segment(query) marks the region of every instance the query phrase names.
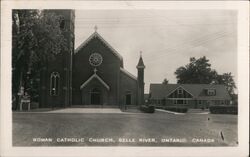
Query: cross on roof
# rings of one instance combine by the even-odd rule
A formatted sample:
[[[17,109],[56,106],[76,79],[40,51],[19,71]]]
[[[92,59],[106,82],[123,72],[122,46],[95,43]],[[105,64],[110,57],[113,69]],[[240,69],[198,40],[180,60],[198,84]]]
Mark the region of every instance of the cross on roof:
[[[94,28],[95,32],[96,32],[98,28],[96,24]]]
[[[140,58],[142,55],[142,51],[140,51]]]
[[[95,69],[94,67],[94,73],[98,72],[97,71],[96,67]]]

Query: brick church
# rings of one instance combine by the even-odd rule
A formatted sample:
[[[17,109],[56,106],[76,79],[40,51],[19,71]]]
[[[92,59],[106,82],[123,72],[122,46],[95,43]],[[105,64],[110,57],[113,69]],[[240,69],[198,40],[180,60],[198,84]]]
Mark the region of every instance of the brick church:
[[[68,107],[76,105],[82,107],[91,105],[96,106],[105,106],[122,108],[126,105],[141,105],[144,101],[144,70],[145,68],[142,57],[138,58],[138,63],[136,67],[138,71],[137,77],[133,75],[124,69],[122,56],[97,32],[97,27],[93,32],[93,34],[89,36],[87,40],[83,41],[81,45],[75,50],[74,45],[74,34],[75,14],[73,10],[53,10],[54,13],[61,16],[62,18],[60,25],[61,28],[67,41],[68,50],[61,53],[56,57],[56,59],[48,63],[42,72],[40,90],[40,107]]]

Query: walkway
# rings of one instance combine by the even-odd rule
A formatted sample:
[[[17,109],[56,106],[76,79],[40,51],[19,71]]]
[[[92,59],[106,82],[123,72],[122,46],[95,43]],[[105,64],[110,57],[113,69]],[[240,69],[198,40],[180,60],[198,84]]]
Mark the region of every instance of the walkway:
[[[115,108],[68,108],[64,109],[60,109],[46,112],[49,113],[125,113],[120,110],[121,109]]]

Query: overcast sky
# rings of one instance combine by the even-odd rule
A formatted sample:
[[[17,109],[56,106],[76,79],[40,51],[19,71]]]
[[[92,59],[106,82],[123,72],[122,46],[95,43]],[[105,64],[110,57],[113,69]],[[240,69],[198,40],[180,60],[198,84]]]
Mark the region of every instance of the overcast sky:
[[[214,69],[220,74],[231,71],[237,84],[237,12],[233,11],[217,10],[133,10],[76,10],[75,29],[75,49],[90,36],[94,31],[94,25],[98,26],[98,33],[119,53],[123,56],[124,64],[124,68],[137,77],[137,71],[136,66],[139,59],[140,51],[142,51],[143,60],[146,67],[145,72],[145,91],[148,92],[150,83],[161,83],[165,77],[172,83],[176,83],[176,77],[174,73],[177,68],[187,64],[190,57],[200,57],[205,56],[209,59],[213,69]]]

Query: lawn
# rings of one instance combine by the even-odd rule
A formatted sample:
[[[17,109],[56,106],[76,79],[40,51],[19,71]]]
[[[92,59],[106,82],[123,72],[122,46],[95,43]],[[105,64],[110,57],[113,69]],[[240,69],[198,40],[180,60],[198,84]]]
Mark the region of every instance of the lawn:
[[[140,113],[111,113],[113,114],[105,113],[100,114],[96,113],[24,113],[13,112],[13,146],[237,146],[237,115],[201,114],[194,114],[176,115],[158,111],[154,114]],[[39,142],[34,142],[34,137]]]

